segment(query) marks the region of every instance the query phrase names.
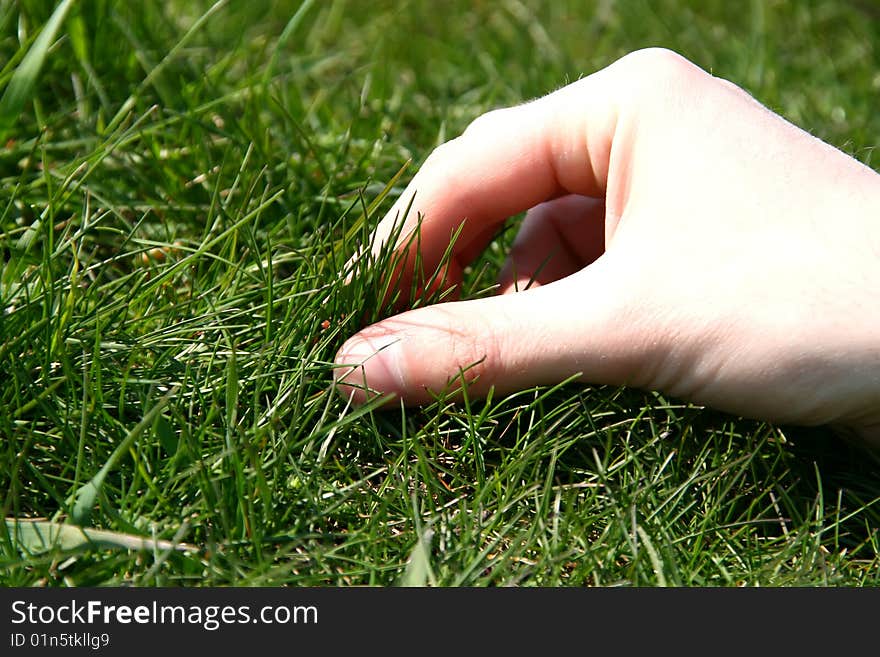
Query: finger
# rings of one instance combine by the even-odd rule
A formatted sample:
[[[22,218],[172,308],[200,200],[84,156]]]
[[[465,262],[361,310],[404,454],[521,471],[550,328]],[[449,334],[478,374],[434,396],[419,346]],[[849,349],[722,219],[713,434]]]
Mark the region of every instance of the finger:
[[[569,195],[541,204],[529,210],[512,245],[509,257],[499,275],[500,291],[506,293],[544,285],[572,274],[593,262],[604,252],[604,202],[599,199],[575,195]]]
[[[462,249],[510,216],[567,193],[604,199],[610,235],[623,218],[639,161],[636,145],[640,109],[653,92],[664,94],[672,82],[690,92],[701,89],[700,81],[715,80],[683,58],[667,51],[644,51],[627,56],[606,69],[527,105],[488,114],[473,124],[464,135],[435,151],[375,232],[374,247],[389,239],[408,204],[412,204],[396,246],[408,239],[422,218],[417,251],[430,270],[448,249],[452,235],[459,236],[451,255],[461,264]],[[669,338],[651,321],[649,306],[637,291],[645,276],[627,258],[606,255],[576,274],[534,290],[480,300],[442,304],[403,314],[370,327],[350,339],[336,355],[336,377],[341,389],[362,402],[371,390],[396,394],[411,404],[429,400],[432,392],[441,391],[458,376],[473,382],[472,391],[481,395],[492,386],[505,393],[531,384],[556,382],[581,371],[585,381],[641,386],[655,369]],[[416,259],[410,248],[404,252],[407,267]]]
[[[418,247],[422,266],[429,272],[444,254],[452,236],[461,228],[453,252],[463,265],[479,250],[473,246],[483,244],[501,222],[546,200],[567,194],[602,197],[605,191],[612,143],[617,122],[616,98],[619,81],[612,73],[612,66],[544,97],[523,105],[489,112],[472,123],[463,135],[442,145],[433,152],[377,228],[370,245],[375,253],[394,237],[398,247],[408,243],[420,221]]]
[[[408,404],[426,403],[435,395],[467,384],[469,395],[484,396],[491,387],[502,394],[534,385],[556,383],[576,374],[588,382],[621,384],[629,381],[636,367],[644,367],[654,343],[641,337],[638,322],[628,322],[621,300],[631,297],[618,288],[617,279],[601,259],[592,266],[555,283],[520,293],[467,301],[440,304],[403,313],[367,328],[345,343],[336,358],[336,379],[342,393],[360,404],[376,394],[392,394]],[[580,297],[589,297],[589,303],[579,302]]]

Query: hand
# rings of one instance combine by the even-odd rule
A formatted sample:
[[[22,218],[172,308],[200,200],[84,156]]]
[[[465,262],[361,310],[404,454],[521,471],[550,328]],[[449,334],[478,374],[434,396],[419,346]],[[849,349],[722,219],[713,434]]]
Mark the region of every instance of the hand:
[[[366,328],[346,342],[337,355],[340,390],[362,403],[372,391],[395,394],[416,405],[464,379],[470,396],[509,392],[536,384],[552,384],[578,373],[582,381],[651,389],[741,415],[783,423],[840,425],[880,443],[880,175],[772,113],[735,85],[712,76],[676,54],[659,49],[631,53],[605,69],[536,101],[482,115],[460,136],[435,150],[375,232],[375,245],[388,240],[408,204],[415,198],[397,243],[400,249],[423,214],[419,247],[426,272],[436,266],[460,226],[448,275],[454,280],[509,216],[529,209],[501,277],[501,294],[490,298],[438,304],[397,315]]]

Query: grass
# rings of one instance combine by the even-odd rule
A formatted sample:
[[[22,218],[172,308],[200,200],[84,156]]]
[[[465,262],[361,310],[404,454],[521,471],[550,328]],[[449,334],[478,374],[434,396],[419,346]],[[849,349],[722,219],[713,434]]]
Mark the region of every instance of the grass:
[[[769,107],[870,165],[879,128],[877,22],[869,3],[804,3],[550,2],[192,2],[134,3],[100,0],[72,4],[52,38],[40,37],[57,4],[25,0],[0,5],[0,202],[0,490],[7,531],[0,531],[0,582],[6,585],[498,585],[875,586],[880,584],[880,459],[831,437],[829,431],[767,426],[636,390],[570,385],[526,390],[509,397],[384,412],[349,408],[332,388],[332,357],[345,338],[378,315],[383,263],[361,269],[348,287],[337,274],[428,153],[482,112],[546,93],[642,46],[665,45],[745,87]],[[487,294],[511,236],[507,231],[469,272],[467,294]]]

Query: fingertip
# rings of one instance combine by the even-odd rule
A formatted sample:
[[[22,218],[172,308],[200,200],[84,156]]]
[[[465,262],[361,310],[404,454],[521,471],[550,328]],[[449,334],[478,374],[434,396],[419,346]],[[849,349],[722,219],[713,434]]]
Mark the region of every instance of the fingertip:
[[[390,395],[399,396],[405,388],[406,379],[400,345],[401,337],[391,332],[383,331],[372,331],[367,329],[348,339],[338,351],[334,359],[335,366],[333,374],[336,386],[341,395],[356,405],[361,405],[382,395]]]

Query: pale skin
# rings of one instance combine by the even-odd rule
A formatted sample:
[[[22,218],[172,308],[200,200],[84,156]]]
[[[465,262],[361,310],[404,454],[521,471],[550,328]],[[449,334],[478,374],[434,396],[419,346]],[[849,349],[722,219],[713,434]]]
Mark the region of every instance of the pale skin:
[[[831,425],[880,446],[880,174],[769,111],[732,83],[716,78],[673,52],[653,49],[632,53],[604,69],[536,101],[482,115],[461,136],[435,149],[376,230],[373,248],[387,241],[408,203],[413,202],[398,242],[399,249],[422,215],[420,254],[425,271],[433,270],[460,226],[446,280],[453,285],[507,218],[529,210],[501,275],[498,296],[442,303],[392,316],[353,335],[336,354],[339,390],[358,404],[375,394],[390,394],[408,404],[423,404],[439,393],[465,384],[470,397],[508,393],[538,384],[553,384],[575,375],[585,383],[634,386],[743,416],[792,425]]]

